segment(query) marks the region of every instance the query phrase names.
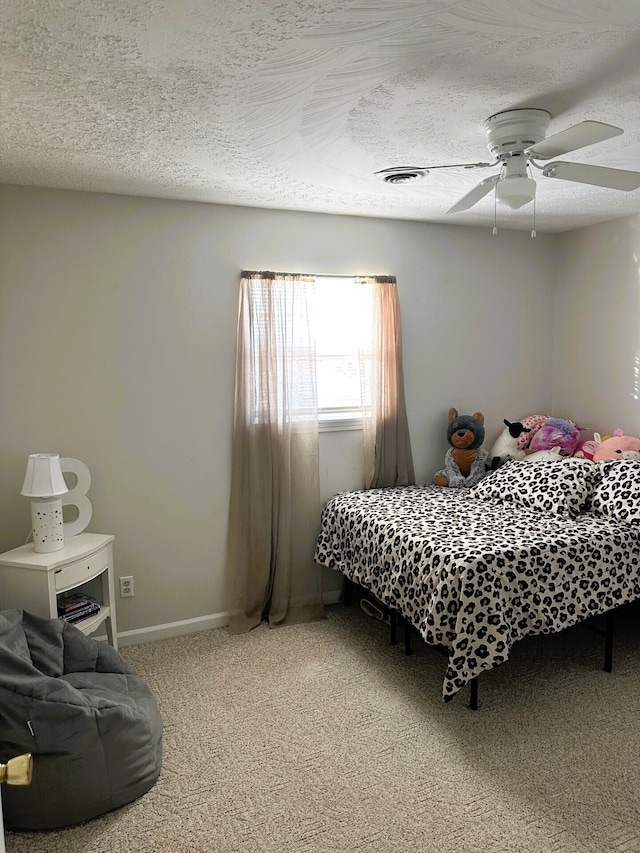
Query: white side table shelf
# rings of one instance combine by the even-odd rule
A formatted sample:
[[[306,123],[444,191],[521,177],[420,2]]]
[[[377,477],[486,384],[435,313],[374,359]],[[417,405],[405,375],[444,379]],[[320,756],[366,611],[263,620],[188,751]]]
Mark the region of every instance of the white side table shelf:
[[[117,650],[117,634],[115,604],[114,572],[112,551],[113,535],[97,534],[84,532],[68,538],[61,550],[49,553],[36,553],[31,543],[0,554],[0,608],[28,610],[36,615],[58,618],[57,597],[72,590],[85,591],[94,596],[100,605],[100,611],[74,624],[86,634],[92,634],[104,621],[109,643]]]

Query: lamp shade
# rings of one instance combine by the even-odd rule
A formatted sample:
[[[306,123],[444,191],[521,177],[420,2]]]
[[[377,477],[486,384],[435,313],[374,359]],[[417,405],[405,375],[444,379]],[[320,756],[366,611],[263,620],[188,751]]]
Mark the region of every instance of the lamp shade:
[[[29,454],[27,469],[21,492],[23,496],[38,498],[52,497],[66,493],[68,489],[62,473],[59,455],[47,453]]]
[[[498,201],[515,210],[534,200],[536,193],[536,182],[531,178],[521,175],[516,174],[509,175],[499,180],[496,186],[496,196]]]

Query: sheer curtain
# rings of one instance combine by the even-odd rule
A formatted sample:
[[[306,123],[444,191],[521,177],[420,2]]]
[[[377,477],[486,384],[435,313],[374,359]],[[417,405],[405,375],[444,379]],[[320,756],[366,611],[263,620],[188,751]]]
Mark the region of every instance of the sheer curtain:
[[[323,617],[319,568],[312,562],[320,515],[319,458],[315,346],[312,306],[315,277],[282,273],[244,271],[240,279],[234,422],[228,545],[230,577],[230,632],[237,633],[250,630],[266,618],[270,625],[309,621]]]
[[[237,633],[250,630],[265,619],[272,625],[314,620],[323,616],[319,568],[312,561],[321,513],[319,478],[319,441],[314,318],[315,276],[245,271],[241,275],[237,338],[236,378],[228,539],[230,590],[230,632]],[[395,276],[357,277],[356,286],[361,289],[363,313],[371,317],[371,334],[359,357],[364,400],[372,400],[362,411],[366,488],[406,485],[415,482],[404,394],[400,308]]]
[[[371,408],[370,416],[365,416],[363,426],[365,466],[365,483],[367,488],[389,487],[413,484],[415,480],[405,400],[402,349],[402,332],[399,297],[396,278],[392,276],[357,277],[356,284],[369,289],[373,313],[371,354],[361,352],[361,376],[366,376],[365,363],[370,359],[371,369],[370,380]]]

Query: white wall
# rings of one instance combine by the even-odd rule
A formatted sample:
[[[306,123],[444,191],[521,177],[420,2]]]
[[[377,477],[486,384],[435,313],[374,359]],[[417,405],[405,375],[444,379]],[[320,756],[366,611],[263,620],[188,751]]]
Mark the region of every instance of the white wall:
[[[554,410],[560,417],[564,411],[590,431],[611,434],[616,427],[631,435],[640,435],[640,216],[633,216],[566,234],[559,256],[557,291],[554,313],[554,366],[552,399]]]
[[[115,533],[116,575],[135,575],[136,598],[118,600],[119,629],[126,632],[226,611],[225,553],[238,279],[241,268],[327,273],[390,273],[398,277],[403,314],[406,393],[417,478],[428,481],[445,460],[447,411],[452,404],[465,414],[482,409],[487,419],[487,446],[502,428],[502,420],[550,408],[553,279],[559,238],[503,231],[495,238],[489,230],[370,219],[272,211],[116,196],[3,186],[0,190],[0,397],[2,424],[0,444],[0,549],[5,550],[23,543],[29,530],[29,506],[19,494],[28,452],[52,451],[82,459],[92,471],[93,530]],[[362,484],[358,434],[342,433],[322,437],[323,497]]]

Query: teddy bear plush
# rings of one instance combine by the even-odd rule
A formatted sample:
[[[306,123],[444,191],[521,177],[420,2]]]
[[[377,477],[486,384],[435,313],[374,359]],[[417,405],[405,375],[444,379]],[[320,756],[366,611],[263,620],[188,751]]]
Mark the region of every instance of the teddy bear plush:
[[[472,415],[459,415],[456,409],[452,407],[449,411],[449,422],[447,430],[447,440],[451,446],[447,452],[445,459],[445,467],[434,474],[434,483],[439,486],[462,487],[469,487],[475,485],[485,474],[485,461],[488,453],[480,448],[485,438],[484,417],[481,412],[477,412]]]

